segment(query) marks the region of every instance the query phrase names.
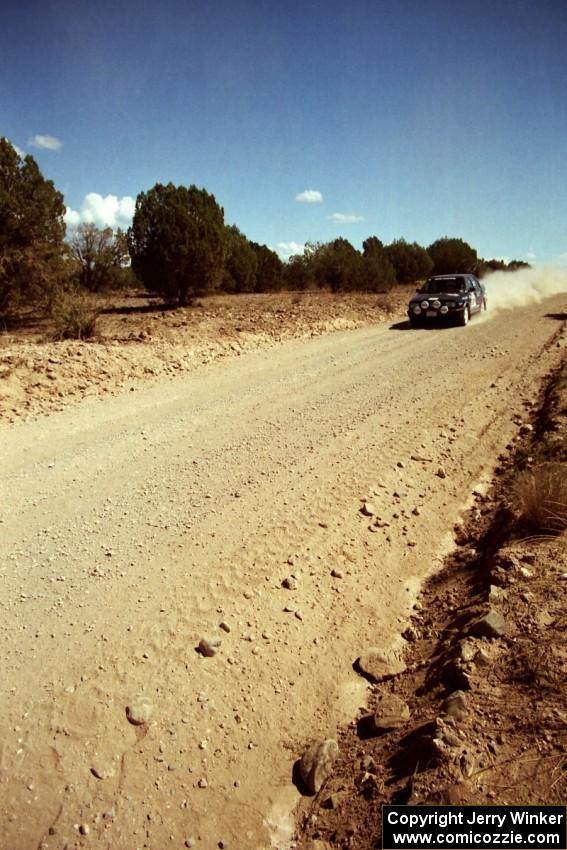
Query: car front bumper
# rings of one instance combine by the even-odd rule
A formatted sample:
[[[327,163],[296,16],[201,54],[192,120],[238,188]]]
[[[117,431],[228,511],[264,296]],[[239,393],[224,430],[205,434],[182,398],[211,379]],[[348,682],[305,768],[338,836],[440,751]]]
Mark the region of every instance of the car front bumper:
[[[407,314],[410,320],[414,322],[424,322],[429,321],[458,319],[463,315],[466,305],[458,307],[448,307],[446,312],[441,312],[441,308],[435,309],[430,307],[426,310],[420,309],[419,313],[414,312],[413,308],[408,309]]]

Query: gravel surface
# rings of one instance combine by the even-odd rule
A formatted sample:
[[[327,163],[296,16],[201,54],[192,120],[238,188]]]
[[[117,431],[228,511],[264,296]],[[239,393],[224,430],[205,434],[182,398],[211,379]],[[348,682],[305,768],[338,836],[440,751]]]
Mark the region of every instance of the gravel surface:
[[[293,831],[292,809],[299,796],[291,782],[292,765],[311,743],[333,737],[337,725],[364,704],[368,683],[353,668],[353,662],[371,647],[397,652],[419,585],[451,544],[453,526],[475,483],[492,469],[499,452],[519,431],[525,402],[562,353],[554,336],[561,325],[545,315],[563,307],[564,296],[539,305],[472,321],[467,328],[409,331],[402,323],[285,342],[278,347],[206,365],[193,373],[107,399],[92,399],[57,414],[1,427],[0,626],[2,645],[0,832],[10,850],[90,846],[115,850],[190,846],[239,848],[287,847]]]

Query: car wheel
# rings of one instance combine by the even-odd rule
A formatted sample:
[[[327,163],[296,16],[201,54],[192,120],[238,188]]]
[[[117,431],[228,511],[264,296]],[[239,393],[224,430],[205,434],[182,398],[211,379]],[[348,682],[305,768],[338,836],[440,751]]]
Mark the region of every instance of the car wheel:
[[[459,326],[465,326],[468,324],[470,317],[470,306],[466,305],[461,314],[459,314],[458,322]]]

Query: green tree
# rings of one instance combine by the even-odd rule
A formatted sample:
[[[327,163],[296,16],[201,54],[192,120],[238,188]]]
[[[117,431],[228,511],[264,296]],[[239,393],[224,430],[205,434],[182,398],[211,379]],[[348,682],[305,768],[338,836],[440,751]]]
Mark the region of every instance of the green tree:
[[[361,255],[348,240],[341,237],[318,247],[314,254],[313,259],[315,266],[315,277],[320,287],[329,287],[333,292],[344,291],[350,291],[360,289],[362,284],[362,259]]]
[[[129,259],[126,235],[119,229],[114,233],[110,227],[100,228],[93,223],[82,223],[75,231],[70,242],[70,252],[78,266],[78,281],[81,287],[91,292],[98,292],[115,287],[120,286],[123,281],[122,271],[127,267]]]
[[[363,253],[365,256],[369,256],[373,255],[376,256],[384,253],[385,250],[383,242],[376,236],[369,236],[363,243]]]
[[[167,299],[174,299],[181,305],[187,305],[193,297],[211,291],[220,284],[224,268],[226,240],[223,209],[218,205],[213,195],[193,185],[188,187],[157,184],[147,192],[138,194],[133,222],[128,232],[128,241],[133,270],[147,290],[157,292]]]
[[[265,245],[252,242],[250,244],[256,254],[257,262],[256,282],[255,291],[262,292],[276,291],[282,289],[284,285],[284,276],[283,263],[277,254]]]
[[[460,238],[443,237],[437,240],[428,247],[427,251],[433,262],[433,274],[470,273],[477,271],[478,259],[476,250]]]
[[[476,273],[477,275],[482,276],[497,271],[518,271],[516,270],[531,268],[530,264],[524,261],[514,259],[508,262],[503,260],[495,259],[486,260],[484,259],[479,259],[477,264]]]
[[[502,260],[493,259],[487,260],[482,259],[478,261],[477,268],[477,272],[482,275],[490,272],[497,271],[503,271],[507,269],[507,264]]]
[[[308,254],[296,254],[291,256],[285,266],[284,272],[286,288],[292,291],[303,291],[316,288],[316,281],[312,262]]]
[[[223,282],[223,290],[230,292],[251,292],[256,288],[258,264],[258,256],[253,246],[235,225],[226,228],[226,255]]]
[[[55,189],[52,181],[45,179],[33,157],[29,155],[22,158],[8,140],[2,136],[0,140],[0,313],[5,312],[20,302],[29,304],[37,300],[49,299],[62,272],[63,242],[65,231],[64,217],[65,209],[62,194]]]
[[[514,259],[510,261],[507,265],[506,270],[509,271],[514,271],[518,270],[531,268],[531,266],[528,262]]]
[[[374,235],[364,240],[363,247],[362,278],[363,288],[368,291],[381,292],[389,291],[396,282],[396,277],[394,268],[380,239]]]
[[[409,243],[403,238],[394,241],[386,247],[386,253],[394,269],[397,283],[412,283],[428,276],[433,268],[433,262],[427,251],[417,243]]]

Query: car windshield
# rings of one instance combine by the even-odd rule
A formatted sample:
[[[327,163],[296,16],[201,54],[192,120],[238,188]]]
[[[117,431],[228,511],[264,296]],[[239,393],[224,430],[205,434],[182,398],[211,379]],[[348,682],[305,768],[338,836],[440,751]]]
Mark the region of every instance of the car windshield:
[[[423,292],[432,293],[450,293],[463,292],[465,289],[464,279],[455,277],[454,278],[432,279],[428,280],[422,290]]]

